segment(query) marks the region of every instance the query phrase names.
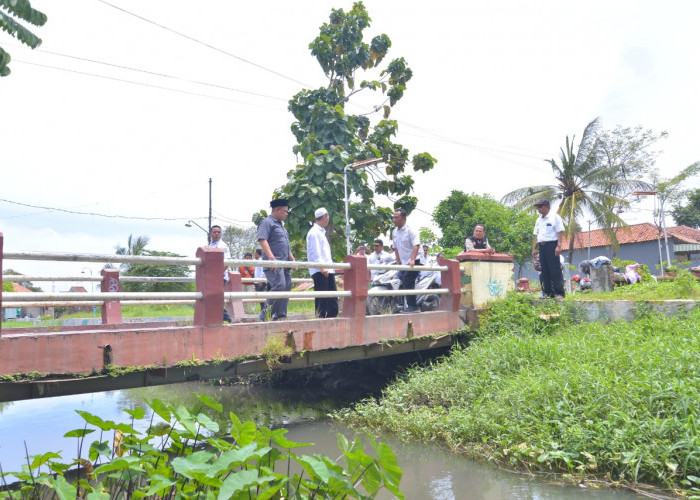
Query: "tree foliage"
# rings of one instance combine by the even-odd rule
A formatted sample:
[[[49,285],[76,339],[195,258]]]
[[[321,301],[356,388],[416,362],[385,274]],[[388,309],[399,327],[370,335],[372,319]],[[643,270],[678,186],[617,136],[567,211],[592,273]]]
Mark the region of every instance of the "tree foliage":
[[[228,245],[232,258],[242,258],[246,252],[253,252],[258,245],[257,242],[257,229],[253,227],[245,228],[233,225],[224,227],[222,234],[222,240]]]
[[[540,185],[521,188],[505,195],[502,201],[519,209],[535,212],[534,203],[539,199],[559,201],[558,212],[565,224],[565,234],[569,241],[569,248],[573,248],[574,238],[580,227],[579,220],[587,216],[604,229],[614,246],[618,244],[613,228],[627,225],[619,216],[616,209],[629,206],[629,202],[626,198],[633,190],[647,188],[648,184],[640,180],[627,177],[621,165],[616,161],[604,159],[601,146],[602,142],[598,135],[599,123],[597,117],[587,125],[576,150],[574,144],[575,136],[570,140],[568,136],[557,160],[553,159],[547,160],[552,170],[555,183],[550,185]],[[569,252],[569,264],[573,256],[573,252]],[[621,153],[617,157],[618,161],[624,155]]]
[[[700,189],[696,189],[687,193],[687,203],[684,205],[679,202],[673,205],[672,215],[676,224],[681,225],[685,225],[691,227],[700,229]]]
[[[158,277],[187,277],[191,275],[187,266],[170,264],[166,265],[159,265],[148,263],[124,263],[119,266],[121,276]],[[126,282],[121,285],[126,292],[172,292],[195,291],[195,283],[187,282]],[[117,245],[115,254],[119,255],[142,256],[171,257],[184,257],[173,252],[150,250],[145,248],[151,240],[148,236],[137,236],[129,235],[126,246]]]
[[[35,26],[43,26],[47,20],[47,16],[41,12],[32,8],[29,0],[0,0],[0,29],[8,33],[13,37],[33,49],[38,47],[41,43],[41,39],[35,35],[21,24],[18,20],[22,20]],[[8,66],[11,59],[10,55],[0,45],[0,77],[8,76],[11,72]]]
[[[448,198],[444,199],[438,204],[433,213],[433,219],[440,228],[443,236],[439,240],[440,245],[447,248],[454,247],[463,248],[466,237],[471,236],[475,225],[484,224],[489,244],[498,252],[512,255],[515,261],[521,266],[531,258],[532,242],[532,230],[537,216],[504,205],[488,195],[467,194],[461,191],[453,190]]]
[[[190,277],[188,266],[171,264],[165,265],[157,265],[148,263],[131,264],[128,270],[120,273],[124,276],[157,277]],[[124,282],[121,287],[128,292],[182,292],[195,290],[195,284],[191,282]],[[184,256],[171,252],[166,251],[144,250],[139,254],[145,256],[168,257],[182,257]]]
[[[139,236],[135,238],[131,233],[128,238],[126,247],[122,247],[119,243],[116,247],[116,255],[128,255],[132,256],[139,255],[143,255],[144,251],[151,239],[147,236]],[[127,263],[122,263],[119,268],[122,273],[128,272],[132,264]],[[104,267],[112,267],[110,264]]]
[[[392,141],[398,130],[398,122],[388,119],[392,109],[403,96],[412,73],[403,58],[396,58],[385,66],[380,66],[392,44],[386,34],[376,35],[369,43],[365,42],[363,33],[370,25],[370,18],[362,2],[356,2],[351,10],[333,9],[328,22],[321,26],[319,35],[310,45],[311,53],[317,60],[327,79],[327,85],[322,88],[300,91],[288,103],[295,120],[291,128],[297,142],[292,151],[303,161],[288,173],[287,183],[276,191],[277,196],[289,199],[292,212],[285,224],[293,240],[303,238],[314,220],[314,209],[325,206],[331,215],[327,235],[335,254],[344,254],[345,224],[343,172],[346,166],[360,160],[382,158],[384,167],[349,170],[348,176],[351,222],[351,237],[355,242],[369,240],[388,231],[391,226],[392,209],[375,205],[374,194],[385,195],[397,206],[412,212],[418,201],[411,195],[414,179],[404,171],[411,164],[414,172],[425,172],[432,169],[436,161],[429,153],[416,154],[411,158],[407,149]],[[346,112],[346,105],[352,96],[360,92],[371,93],[379,99],[370,113],[353,115]],[[367,114],[382,113],[383,117],[373,127]],[[358,80],[363,76],[378,72],[378,78]],[[257,223],[266,212],[261,212],[252,219]]]
[[[649,129],[645,129],[641,126],[633,127],[623,127],[619,125],[613,129],[600,131],[597,136],[600,158],[601,163],[619,171],[621,176],[628,178],[640,178],[649,173],[654,166],[658,156],[662,151],[653,148],[659,141],[668,137],[668,133],[664,131],[658,134]]]

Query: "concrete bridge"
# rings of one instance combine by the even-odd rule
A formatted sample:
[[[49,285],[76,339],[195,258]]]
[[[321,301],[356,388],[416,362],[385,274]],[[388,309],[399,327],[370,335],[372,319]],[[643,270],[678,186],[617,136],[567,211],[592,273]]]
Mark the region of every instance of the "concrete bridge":
[[[102,325],[64,328],[0,329],[0,378],[0,401],[12,400],[213,378],[240,376],[272,369],[292,369],[446,347],[454,341],[451,333],[469,323],[476,324],[473,299],[476,262],[488,267],[499,266],[513,273],[509,256],[460,256],[466,261],[444,260],[439,268],[423,266],[425,270],[441,270],[442,288],[434,291],[442,295],[439,310],[412,314],[366,316],[367,298],[378,292],[368,289],[369,266],[365,257],[351,255],[333,266],[343,271],[343,292],[323,292],[342,298],[341,316],[333,319],[306,318],[275,322],[247,322],[243,313],[243,299],[301,295],[297,292],[244,292],[240,275],[232,272],[226,291],[221,277],[226,266],[254,265],[255,261],[232,260],[224,262],[222,251],[200,247],[196,259],[180,259],[178,263],[195,265],[196,292],[148,294],[119,292],[119,273],[115,270],[103,269],[100,294],[68,294],[34,293],[32,299],[57,304],[64,299],[102,301]],[[195,301],[193,325],[180,325],[172,323],[124,324],[121,320],[121,301],[130,299]],[[0,273],[3,259],[79,260],[97,262],[121,262],[130,256],[55,254],[48,256],[30,252],[2,253],[2,236],[0,232]],[[0,295],[0,307],[18,300],[29,300],[29,294],[6,293]],[[222,311],[225,305],[237,322],[222,325]],[[278,263],[282,267],[310,267],[309,262]],[[510,273],[510,283],[501,284],[493,298],[513,287]],[[388,268],[409,268],[405,266],[380,266]],[[493,279],[483,287],[493,286]]]

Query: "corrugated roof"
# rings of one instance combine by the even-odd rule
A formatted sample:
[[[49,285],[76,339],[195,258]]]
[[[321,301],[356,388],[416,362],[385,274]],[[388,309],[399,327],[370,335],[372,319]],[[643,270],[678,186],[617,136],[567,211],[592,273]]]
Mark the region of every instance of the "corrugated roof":
[[[649,223],[640,223],[616,230],[617,239],[620,245],[637,243],[650,241],[654,241],[658,238],[659,231],[656,225]],[[683,243],[700,244],[700,230],[685,226],[667,227],[668,237]],[[605,235],[603,229],[590,231],[590,247],[604,247],[610,245],[609,238]],[[574,249],[588,248],[589,232],[585,231],[577,234],[574,241]],[[564,237],[563,250],[568,250],[569,246],[569,240]]]

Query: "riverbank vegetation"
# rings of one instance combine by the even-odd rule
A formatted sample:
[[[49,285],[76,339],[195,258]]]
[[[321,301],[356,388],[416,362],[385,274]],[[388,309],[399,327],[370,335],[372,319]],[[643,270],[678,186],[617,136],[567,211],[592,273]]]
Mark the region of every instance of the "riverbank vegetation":
[[[64,437],[77,439],[78,457],[66,464],[59,453],[50,452],[28,457],[21,471],[3,471],[0,462],[0,483],[6,488],[0,491],[0,498],[122,499],[149,498],[263,499],[274,498],[373,498],[379,490],[385,489],[395,497],[404,499],[399,487],[402,474],[394,454],[388,446],[369,437],[371,454],[366,453],[359,438],[351,442],[339,433],[337,441],[343,463],[319,454],[303,454],[299,451],[313,444],[293,442],[285,438],[286,429],[271,430],[249,421],[243,422],[233,413],[229,414],[225,426],[219,423],[224,420],[222,405],[209,396],[199,393],[195,407],[175,406],[156,399],[149,402],[151,412],[139,407],[126,411],[130,416],[131,424],[111,422],[85,411],[76,411],[85,421],[84,427],[68,431]],[[13,477],[22,481],[21,488],[8,487],[7,481]],[[92,435],[100,436],[90,443]]]
[[[404,439],[444,442],[456,451],[512,467],[519,467],[535,472],[564,474],[572,479],[596,478],[623,483],[647,482],[671,488],[699,487],[700,465],[700,372],[700,310],[673,317],[655,315],[642,306],[636,320],[605,324],[593,323],[575,324],[568,304],[543,301],[520,295],[493,304],[483,321],[483,327],[468,347],[456,348],[449,356],[427,367],[415,368],[385,390],[380,400],[369,400],[334,415],[355,425],[391,432]]]

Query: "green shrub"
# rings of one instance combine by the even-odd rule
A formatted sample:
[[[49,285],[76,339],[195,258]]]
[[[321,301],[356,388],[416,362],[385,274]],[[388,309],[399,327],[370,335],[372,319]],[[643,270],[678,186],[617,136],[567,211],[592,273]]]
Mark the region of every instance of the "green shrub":
[[[404,439],[438,440],[472,455],[535,471],[562,473],[578,477],[605,476],[615,481],[644,481],[676,488],[692,484],[692,478],[700,477],[700,401],[700,310],[674,317],[642,314],[638,319],[607,324],[589,323],[573,325],[562,314],[560,324],[537,323],[538,305],[520,297],[497,305],[488,315],[485,334],[466,348],[455,348],[450,356],[425,368],[416,368],[385,390],[380,400],[366,400],[355,408],[334,414],[354,424],[387,430]]]
[[[263,498],[373,498],[383,487],[396,497],[403,499],[399,484],[402,474],[394,454],[388,446],[369,437],[373,455],[366,454],[359,438],[352,442],[338,434],[338,445],[344,465],[326,456],[300,454],[298,450],[313,444],[293,442],[285,438],[286,429],[271,430],[248,421],[243,423],[232,412],[226,422],[227,433],[222,434],[222,405],[208,395],[194,395],[201,404],[194,408],[176,407],[156,399],[148,402],[154,416],[149,416],[143,408],[125,410],[131,417],[131,424],[116,424],[84,411],[76,411],[87,422],[84,427],[68,431],[64,436],[78,439],[78,449],[85,452],[71,463],[62,463],[60,454],[51,452],[28,457],[21,471],[5,472],[1,476],[12,475],[23,481],[21,491],[0,491],[0,498],[55,498],[54,493],[61,499],[158,498],[248,499]],[[141,421],[147,429],[144,434],[136,430],[135,421]],[[76,471],[75,479],[69,480],[66,473],[71,466]],[[97,431],[99,437],[88,445],[87,437]]]

